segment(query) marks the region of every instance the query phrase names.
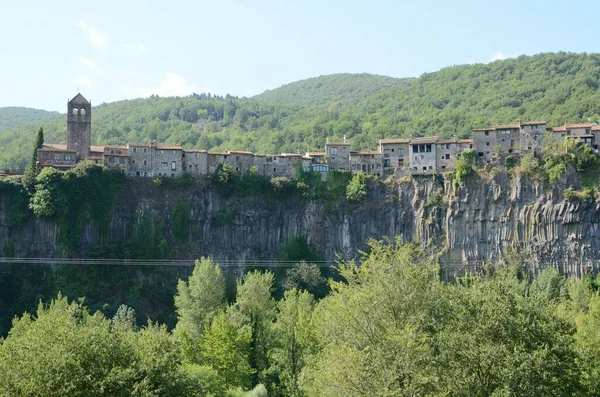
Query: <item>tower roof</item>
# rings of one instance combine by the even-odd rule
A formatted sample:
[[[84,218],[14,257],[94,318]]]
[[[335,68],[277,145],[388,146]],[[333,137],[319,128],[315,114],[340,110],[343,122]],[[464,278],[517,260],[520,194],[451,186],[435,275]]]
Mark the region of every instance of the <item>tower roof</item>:
[[[73,98],[68,102],[72,104],[85,105],[89,105],[90,103],[84,96],[79,93]]]

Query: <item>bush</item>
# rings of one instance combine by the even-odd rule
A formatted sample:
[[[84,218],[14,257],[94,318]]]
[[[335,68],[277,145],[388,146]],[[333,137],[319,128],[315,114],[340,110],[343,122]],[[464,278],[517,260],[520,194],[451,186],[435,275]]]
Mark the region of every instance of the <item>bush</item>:
[[[354,174],[351,180],[346,189],[346,199],[350,202],[358,203],[363,201],[366,197],[367,191],[367,175],[363,173]]]
[[[474,149],[470,149],[463,152],[460,157],[455,163],[454,179],[454,183],[459,186],[463,185],[466,178],[474,172],[474,162],[476,157],[476,153]]]
[[[596,196],[596,190],[592,187],[587,187],[580,191],[576,191],[570,188],[564,190],[563,193],[565,200],[570,201],[581,201],[594,200]]]

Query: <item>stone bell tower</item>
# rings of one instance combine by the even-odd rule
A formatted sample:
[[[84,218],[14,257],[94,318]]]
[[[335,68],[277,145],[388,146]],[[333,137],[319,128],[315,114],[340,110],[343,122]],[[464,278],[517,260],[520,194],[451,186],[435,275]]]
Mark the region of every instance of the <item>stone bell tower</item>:
[[[89,156],[91,144],[91,103],[78,93],[75,97],[68,102],[67,123],[67,149],[77,151],[78,157],[78,161],[85,159]]]

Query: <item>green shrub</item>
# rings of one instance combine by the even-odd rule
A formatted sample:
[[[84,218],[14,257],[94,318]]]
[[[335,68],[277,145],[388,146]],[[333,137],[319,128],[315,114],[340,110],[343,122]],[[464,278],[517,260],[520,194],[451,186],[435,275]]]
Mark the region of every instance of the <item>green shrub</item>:
[[[476,153],[474,149],[470,149],[463,152],[460,158],[459,157],[455,163],[454,179],[453,179],[455,184],[459,186],[463,185],[466,178],[474,172],[474,162],[476,157]]]
[[[596,196],[596,192],[595,188],[591,187],[586,187],[580,191],[576,191],[570,188],[564,190],[563,193],[565,200],[570,201],[581,201],[594,200]]]
[[[424,204],[425,209],[436,210],[441,209],[444,205],[444,196],[439,192],[434,192],[428,196]]]
[[[354,174],[350,182],[347,186],[346,191],[346,199],[350,202],[359,203],[363,201],[366,197],[367,191],[367,175],[363,173]]]

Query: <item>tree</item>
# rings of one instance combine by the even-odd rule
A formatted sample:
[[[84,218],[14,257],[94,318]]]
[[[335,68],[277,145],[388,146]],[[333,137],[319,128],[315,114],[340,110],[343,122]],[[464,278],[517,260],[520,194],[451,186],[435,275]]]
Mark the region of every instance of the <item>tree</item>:
[[[363,173],[354,174],[351,180],[346,189],[346,198],[348,201],[357,203],[361,202],[365,199],[367,192],[367,175]]]
[[[226,308],[226,289],[225,280],[219,267],[208,258],[203,258],[196,262],[192,275],[187,282],[179,280],[177,287],[177,293],[175,297],[175,305],[178,317],[176,332],[181,340],[184,357],[191,362],[198,362],[198,344],[206,327],[211,324],[211,318]]]
[[[578,360],[581,371],[581,379],[588,396],[600,396],[600,296],[596,294],[590,298],[588,312],[579,319],[577,332],[575,338],[576,343],[575,346],[579,354]]]
[[[37,172],[37,151],[43,147],[44,139],[44,135],[42,126],[38,132],[36,141],[34,145],[31,159],[29,165],[24,172],[23,181],[24,186],[31,192],[35,183],[35,179]]]
[[[313,322],[319,346],[318,353],[310,360],[301,377],[302,388],[311,396],[337,396],[428,395],[436,390],[434,369],[431,365],[433,354],[429,334],[444,317],[439,282],[433,278],[435,270],[430,260],[414,245],[400,245],[398,240],[397,246],[371,242],[369,254],[364,256],[360,267],[350,262],[340,269],[340,274],[347,282],[332,282],[332,292],[318,304],[313,317]]]
[[[59,216],[65,209],[67,205],[67,200],[65,195],[61,189],[61,185],[63,178],[63,174],[52,167],[48,167],[43,169],[38,175],[36,179],[36,185],[35,192],[31,199],[30,207],[36,216],[47,217]]]
[[[223,381],[226,388],[232,388],[239,387],[248,388],[251,383],[251,375],[255,372],[248,362],[250,350],[250,346],[252,339],[252,332],[250,328],[246,327],[239,327],[229,321],[224,313],[219,313],[213,317],[212,322],[205,330],[204,336],[200,345],[200,354],[202,363],[210,366],[215,369]]]
[[[299,378],[302,370],[308,361],[317,350],[317,342],[312,327],[311,319],[314,308],[314,298],[309,292],[292,289],[285,292],[283,299],[277,303],[277,317],[274,327],[277,342],[272,355],[273,367],[279,378],[282,395],[293,397],[305,396],[305,393],[300,389]]]
[[[252,342],[250,361],[252,367],[256,369],[258,381],[269,387],[268,371],[270,367],[270,351],[274,343],[272,331],[272,326],[275,319],[276,303],[272,296],[274,277],[273,273],[268,272],[264,273],[253,271],[245,275],[242,281],[237,282],[236,302],[230,312],[232,318],[241,326],[247,326],[251,330]]]
[[[318,299],[322,298],[328,294],[329,290],[326,278],[323,275],[318,265],[301,261],[286,271],[283,283],[283,288],[286,290],[298,289],[299,290],[306,290]]]

